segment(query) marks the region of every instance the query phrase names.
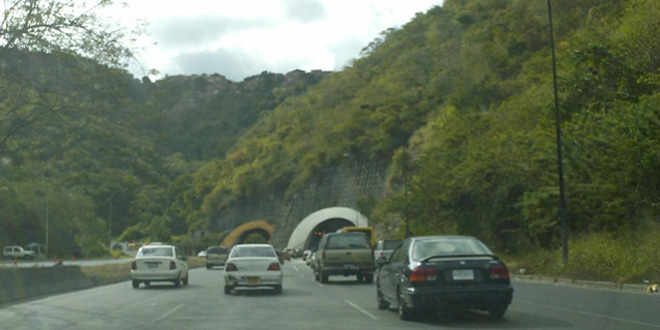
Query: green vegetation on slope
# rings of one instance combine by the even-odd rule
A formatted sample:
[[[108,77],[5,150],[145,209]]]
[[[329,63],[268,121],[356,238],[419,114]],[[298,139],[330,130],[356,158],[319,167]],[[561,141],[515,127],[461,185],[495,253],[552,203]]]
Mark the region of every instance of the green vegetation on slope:
[[[389,29],[364,49],[362,57],[341,72],[337,72],[299,97],[288,99],[244,134],[225,158],[207,164],[194,174],[194,200],[202,209],[201,218],[214,215],[244,197],[256,198],[264,191],[297,192],[303,184],[319,177],[320,169],[340,163],[345,157],[364,161],[385,159],[392,161],[387,198],[379,202],[370,214],[372,220],[399,219],[408,208],[414,234],[453,233],[477,235],[503,251],[518,252],[534,247],[554,248],[558,245],[556,156],[553,114],[547,8],[543,1],[449,1],[420,15],[400,29]],[[658,92],[658,27],[654,22],[660,11],[656,1],[642,0],[595,1],[591,0],[554,1],[559,60],[560,98],[564,130],[567,191],[572,234],[632,229],[657,220],[660,210],[660,168]],[[402,193],[403,173],[408,177],[409,193],[406,199]],[[407,153],[412,161],[401,161]],[[398,220],[386,226],[397,226]]]
[[[321,79],[326,73],[294,71],[286,75],[265,73],[238,83],[228,81],[220,76],[171,77],[152,83],[145,78],[141,83],[123,70],[100,65],[94,61],[62,53],[47,54],[0,48],[0,136],[12,137],[0,143],[0,245],[36,242],[45,243],[47,225],[50,255],[82,255],[93,256],[106,254],[111,239],[146,239],[168,241],[174,234],[179,236],[200,228],[188,211],[184,194],[192,182],[190,175],[207,156],[218,155],[263,113],[269,111],[287,96],[303,92],[305,88]],[[209,130],[205,135],[180,127],[182,123],[195,127],[207,125]],[[190,81],[206,86],[204,92],[197,93],[186,85]],[[212,151],[196,153],[207,146],[213,146]],[[264,104],[245,103],[245,99]]]
[[[2,100],[3,109],[43,109],[45,119],[0,151],[11,163],[0,167],[0,242],[38,240],[43,237],[44,203],[46,199],[59,221],[57,244],[85,245],[94,240],[151,238],[157,241],[171,237],[190,242],[184,234],[212,228],[211,219],[246,198],[253,200],[280,193],[291,196],[320,177],[323,169],[347,161],[390,163],[386,197],[378,201],[368,197],[360,201],[372,220],[403,235],[401,219],[406,211],[414,234],[457,233],[478,236],[502,252],[516,254],[540,248],[553,252],[558,246],[556,157],[548,27],[545,2],[522,0],[446,0],[444,5],[419,14],[402,28],[385,30],[348,68],[328,75],[291,73],[284,76],[265,73],[235,84],[217,75],[167,78],[159,82],[136,81],[123,72],[88,63],[82,66],[33,66],[60,70],[14,79],[23,72],[6,72],[14,66],[1,66],[0,89],[13,96]],[[570,228],[576,247],[571,257],[582,263],[590,246],[629,246],[628,233],[639,233],[656,224],[660,213],[660,71],[659,3],[652,0],[555,0],[560,90]],[[636,274],[609,273],[595,278],[633,278],[650,270],[635,270]],[[64,83],[47,82],[55,76]],[[639,243],[652,246],[646,238]]]

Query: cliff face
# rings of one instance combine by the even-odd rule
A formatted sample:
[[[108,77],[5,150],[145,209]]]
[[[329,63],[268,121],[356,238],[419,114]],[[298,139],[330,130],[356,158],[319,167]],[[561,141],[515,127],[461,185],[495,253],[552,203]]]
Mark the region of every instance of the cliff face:
[[[272,192],[265,192],[254,198],[244,199],[236,203],[230,208],[223,211],[212,220],[219,231],[230,230],[245,222],[264,218],[276,228],[272,240],[275,247],[284,247],[294,229],[303,218],[316,211],[327,207],[340,206],[352,208],[359,211],[359,203],[361,199],[382,197],[385,190],[385,179],[387,164],[383,163],[351,163],[347,162],[339,166],[323,169],[318,180],[307,185],[296,194],[290,197]]]

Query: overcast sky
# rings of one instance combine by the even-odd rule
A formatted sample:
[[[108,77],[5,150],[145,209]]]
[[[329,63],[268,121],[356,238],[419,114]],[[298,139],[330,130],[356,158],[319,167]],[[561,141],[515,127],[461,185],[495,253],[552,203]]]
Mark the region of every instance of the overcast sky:
[[[382,31],[390,27],[399,27],[412,19],[417,12],[424,12],[436,5],[441,5],[443,0],[186,0],[131,0],[126,7],[118,6],[107,12],[114,19],[127,26],[134,25],[139,19],[148,22],[147,37],[140,41],[142,50],[138,54],[139,66],[131,66],[131,70],[138,77],[145,75],[152,68],[164,74],[218,73],[237,81],[264,71],[283,73],[296,69],[311,70],[315,69],[332,70],[341,69],[349,60],[357,57],[362,49]]]

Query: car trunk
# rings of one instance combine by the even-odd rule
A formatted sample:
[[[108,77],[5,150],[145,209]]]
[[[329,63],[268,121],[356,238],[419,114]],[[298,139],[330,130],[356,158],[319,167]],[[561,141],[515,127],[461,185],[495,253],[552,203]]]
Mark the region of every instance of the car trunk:
[[[142,271],[163,271],[170,270],[170,262],[172,259],[168,257],[147,257],[143,258],[136,259],[137,270]]]
[[[323,259],[327,265],[348,264],[369,264],[373,262],[372,258],[372,254],[370,249],[327,249],[322,252],[325,253],[325,257]]]
[[[241,258],[232,259],[231,263],[235,265],[239,272],[256,272],[267,271],[270,264],[279,262],[276,258],[268,257],[247,257]]]
[[[410,281],[423,286],[435,286],[459,288],[464,288],[495,285],[500,284],[505,285],[509,285],[509,275],[504,264],[492,257],[489,256],[485,257],[473,257],[457,258],[453,257],[441,258],[436,258],[423,263],[411,274],[411,280],[414,276],[416,278]]]

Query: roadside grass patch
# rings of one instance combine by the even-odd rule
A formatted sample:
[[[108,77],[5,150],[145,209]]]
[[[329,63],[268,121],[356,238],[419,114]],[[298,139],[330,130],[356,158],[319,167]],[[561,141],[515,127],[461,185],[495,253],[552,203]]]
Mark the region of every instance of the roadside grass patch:
[[[127,263],[92,266],[87,266],[81,267],[81,271],[97,285],[102,285],[116,283],[130,280],[130,263],[131,259],[127,259]],[[205,265],[206,261],[204,258],[198,257],[189,257],[187,261],[189,269],[199,268]]]
[[[550,250],[538,248],[522,254],[503,256],[513,274],[521,274],[521,268],[528,275],[538,275],[552,277],[560,277],[578,280],[590,280],[615,282],[619,285],[626,283],[641,283],[644,279],[656,283],[660,282],[660,227],[655,226],[650,228],[636,230],[621,231],[614,233],[596,233],[586,234],[573,239],[569,243],[569,263],[564,266],[561,259],[561,248]]]

